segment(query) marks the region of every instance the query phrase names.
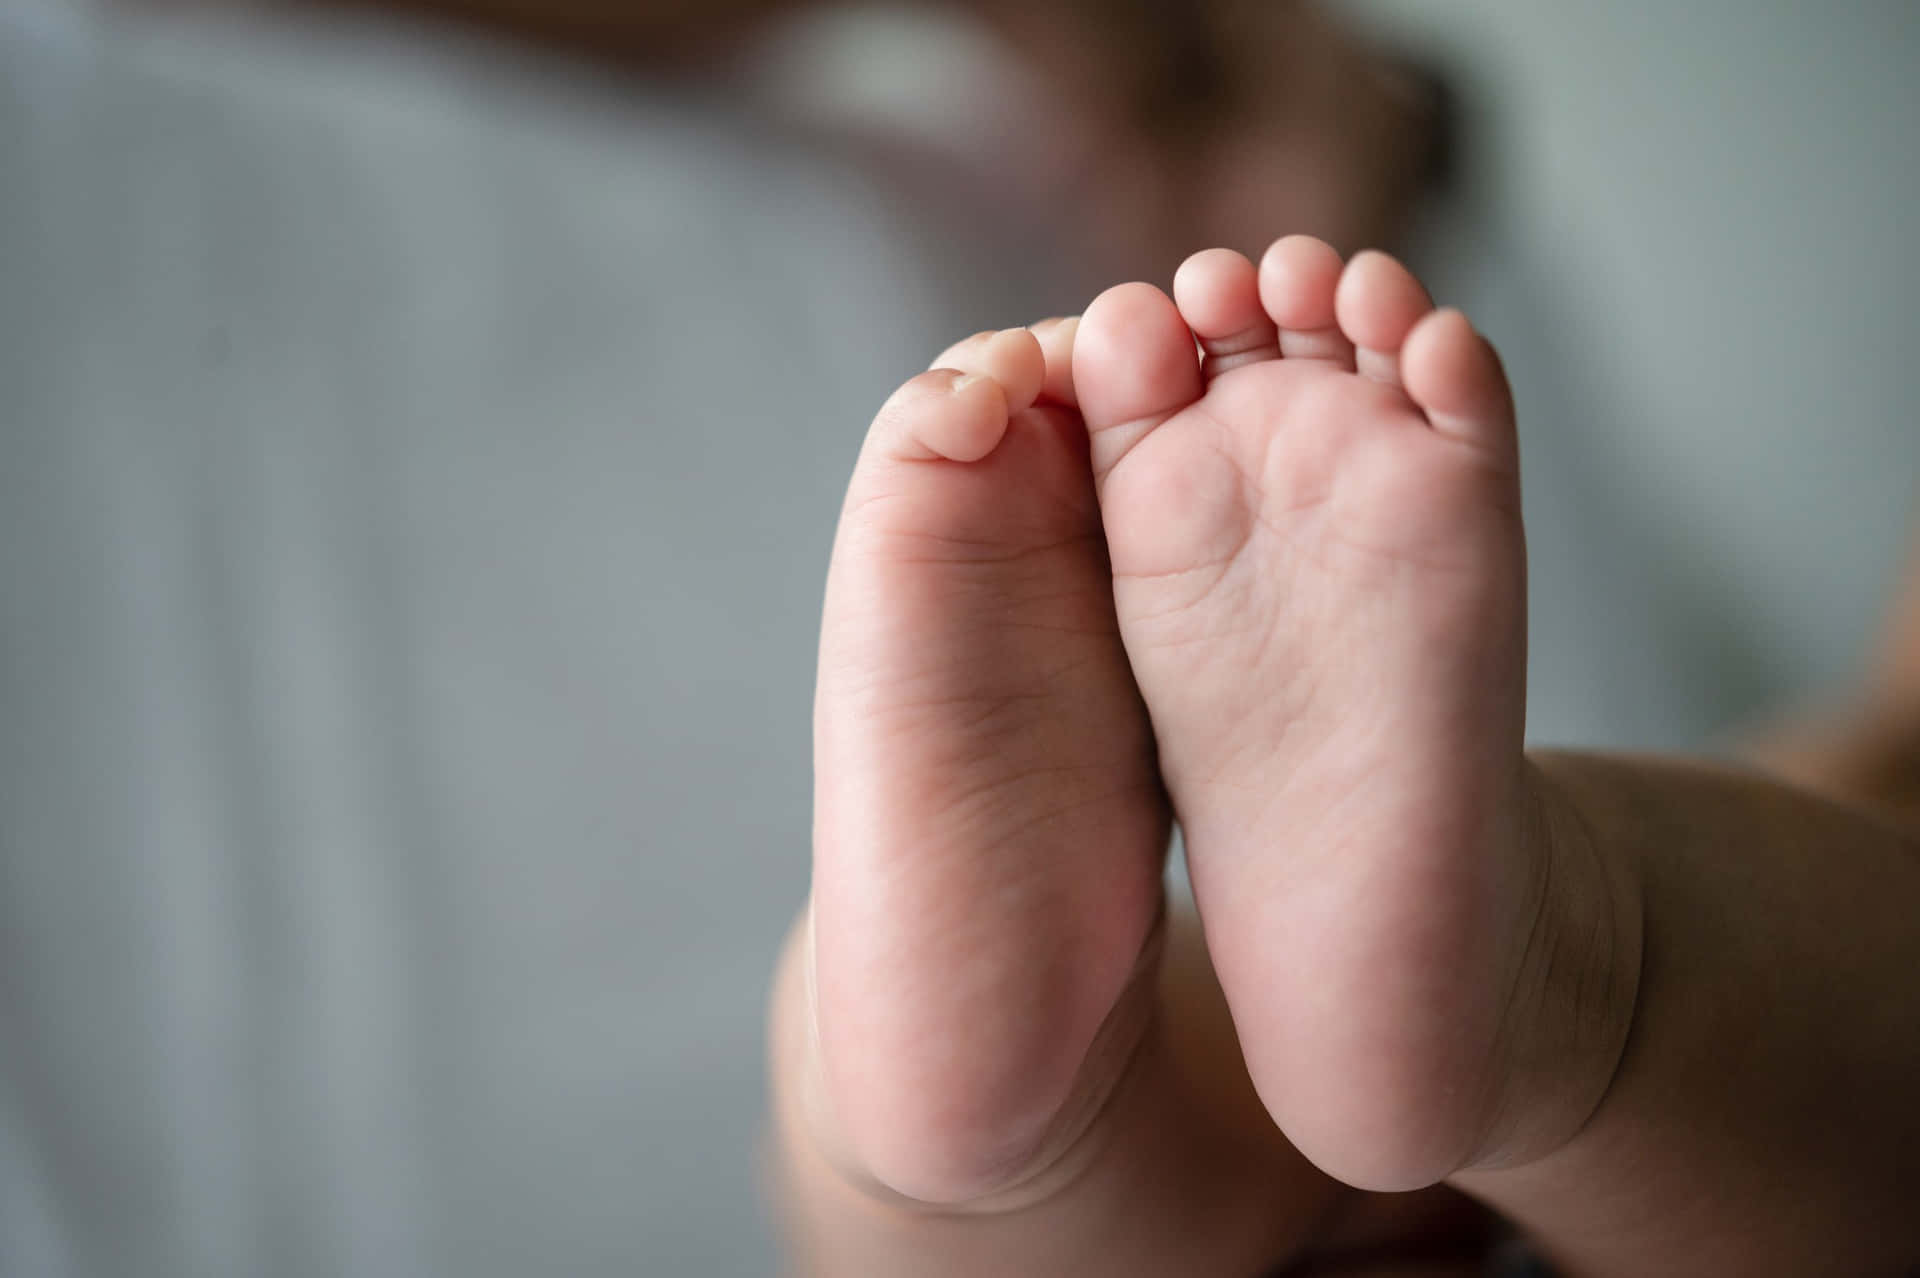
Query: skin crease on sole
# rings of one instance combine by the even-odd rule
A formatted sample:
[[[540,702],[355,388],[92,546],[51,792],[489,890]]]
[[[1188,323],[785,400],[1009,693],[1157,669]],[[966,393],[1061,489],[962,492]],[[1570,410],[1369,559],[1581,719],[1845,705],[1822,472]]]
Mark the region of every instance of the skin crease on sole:
[[[828,577],[816,706],[816,800],[811,982],[823,1101],[848,1163],[889,1191],[928,1203],[965,1203],[1003,1190],[1072,1139],[1104,1060],[1125,1063],[1140,1029],[1119,1007],[1136,978],[1159,911],[1169,815],[1146,716],[1120,643],[1084,428],[1070,398],[1071,321],[979,335],[949,350],[882,407],[855,467]]]
[[[1493,352],[1460,314],[1437,310],[1401,265],[1374,252],[1343,264],[1325,244],[1297,237],[1277,243],[1260,267],[1219,248],[1187,261],[1170,299],[1148,285],[1110,289],[1079,323],[974,336],[883,406],[854,474],[829,580],[818,703],[814,995],[825,1081],[855,1159],[895,1191],[941,1202],[989,1191],[1036,1158],[1091,1072],[1086,1056],[1132,971],[1157,908],[1165,813],[1155,762],[1185,820],[1192,876],[1254,1077],[1282,1129],[1336,1177],[1373,1189],[1427,1185],[1475,1158],[1500,1106],[1496,1050],[1541,874],[1521,856],[1524,568],[1511,405]],[[1069,428],[1084,425],[1086,455],[1069,448]]]
[[[1398,1191],[1444,1180],[1512,1220],[1566,1273],[1906,1274],[1920,1253],[1910,1187],[1920,1182],[1920,1113],[1910,1083],[1920,1044],[1908,976],[1920,963],[1920,846],[1910,826],[1739,770],[1682,760],[1523,750],[1525,569],[1511,398],[1492,348],[1391,259],[1292,237],[1254,264],[1217,249],[1188,261],[1168,295],[1138,283],[1107,291],[1079,321],[965,342],[882,410],[852,483],[828,590],[820,677],[815,895],[776,995],[776,1094],[811,1237],[890,1272],[921,1266],[930,1230],[992,1261],[939,1272],[1172,1272],[1164,1257],[1205,1251],[1236,1274],[1312,1243],[1327,1185]],[[1170,811],[1181,818],[1222,1030],[1194,1037],[1176,1002],[1143,1000],[1161,919],[1159,875]],[[1237,1090],[1251,1108],[1217,1113],[1204,1099]]]
[[[1074,368],[1110,548],[1122,637],[1153,720],[1164,775],[1182,821],[1196,896],[1256,1084],[1281,1128],[1326,1171],[1363,1188],[1405,1189],[1431,1183],[1481,1157],[1500,1108],[1508,1009],[1543,880],[1522,839],[1530,805],[1523,749],[1525,572],[1512,404],[1493,351],[1459,312],[1438,310],[1404,267],[1376,252],[1343,264],[1327,245],[1298,236],[1275,243],[1260,267],[1224,249],[1192,257],[1176,278],[1174,300],[1145,284],[1112,288],[1089,307],[1077,334]]]
[[[1377,253],[1343,264],[1324,243],[1297,237],[1276,243],[1260,268],[1223,249],[1195,256],[1175,278],[1177,302],[1145,284],[1110,289],[1075,323],[977,336],[950,350],[883,407],[856,468],[830,574],[820,670],[813,986],[824,1086],[854,1159],[890,1189],[930,1201],[956,1201],[999,1188],[1061,1139],[1060,1114],[1085,1108],[1089,1053],[1134,968],[1155,914],[1166,819],[1161,776],[1183,818],[1196,893],[1255,1081],[1282,1130],[1335,1177],[1366,1188],[1412,1189],[1485,1156],[1500,1110],[1501,1045],[1545,871],[1523,855],[1524,564],[1511,401],[1492,350],[1458,312],[1437,311],[1404,267]]]

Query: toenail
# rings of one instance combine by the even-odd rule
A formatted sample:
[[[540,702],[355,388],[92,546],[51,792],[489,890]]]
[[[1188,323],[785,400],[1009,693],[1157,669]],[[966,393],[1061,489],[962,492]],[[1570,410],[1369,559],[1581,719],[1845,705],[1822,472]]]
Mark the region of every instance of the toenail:
[[[984,379],[982,375],[974,373],[961,373],[949,383],[949,393],[958,393],[969,386]]]
[[[1054,316],[1037,321],[1029,326],[1029,330],[1037,334],[1054,328],[1065,322],[1066,317]]]

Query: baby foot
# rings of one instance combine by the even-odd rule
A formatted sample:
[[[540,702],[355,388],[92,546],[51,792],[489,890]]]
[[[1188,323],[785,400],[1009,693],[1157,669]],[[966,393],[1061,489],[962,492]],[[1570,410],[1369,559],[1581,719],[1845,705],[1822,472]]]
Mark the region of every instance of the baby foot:
[[[1253,1076],[1281,1129],[1323,1169],[1362,1188],[1409,1189],[1489,1155],[1516,1029],[1509,1016],[1544,875],[1529,850],[1530,778],[1523,754],[1525,573],[1513,408],[1495,353],[1459,312],[1434,309],[1420,285],[1393,259],[1370,252],[1345,265],[1325,243],[1297,236],[1275,243],[1260,268],[1224,249],[1194,256],[1175,278],[1176,303],[1146,284],[1112,288],[1090,307],[1079,330],[1074,367],[1111,555],[1122,635],[1159,741],[1161,766],[1185,834],[1194,889]]]
[[[1147,721],[1119,636],[1083,425],[1071,402],[1072,321],[977,336],[956,346],[887,401],[865,441],[842,513],[826,594],[817,687],[815,861],[812,902],[813,1002],[824,1100],[855,1166],[893,1190],[924,1201],[955,1202],[999,1190],[1072,1135],[1104,1084],[1099,1059],[1123,1060],[1129,1027],[1110,1017],[1138,969],[1158,912],[1169,817]]]

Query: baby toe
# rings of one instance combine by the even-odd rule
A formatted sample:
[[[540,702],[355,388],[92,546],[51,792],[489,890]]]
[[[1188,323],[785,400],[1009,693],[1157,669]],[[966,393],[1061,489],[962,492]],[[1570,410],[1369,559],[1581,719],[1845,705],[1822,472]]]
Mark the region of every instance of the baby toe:
[[[1348,372],[1354,368],[1354,347],[1336,323],[1335,294],[1343,266],[1339,253],[1326,243],[1312,236],[1295,235],[1277,240],[1264,254],[1258,273],[1258,293],[1264,309],[1278,330],[1278,346],[1284,358],[1324,362]]]
[[[1341,275],[1335,295],[1335,310],[1339,326],[1355,346],[1355,368],[1361,375],[1396,386],[1401,382],[1399,352],[1414,324],[1434,308],[1430,296],[1409,270],[1394,258],[1378,251],[1367,251],[1356,256]]]
[[[1277,327],[1261,306],[1256,268],[1246,257],[1230,249],[1215,248],[1190,256],[1174,276],[1173,295],[1179,310],[1203,350],[1202,376],[1208,381],[1233,368],[1280,357]]]
[[[1040,394],[1042,399],[1073,408],[1079,405],[1073,379],[1073,354],[1080,320],[1078,315],[1041,320],[1029,327],[1038,342],[1043,355],[1045,370]]]
[[[869,433],[869,447],[890,460],[976,462],[991,454],[1005,434],[1009,420],[1006,394],[992,377],[940,367],[918,375],[900,387],[883,405]]]
[[[997,381],[1005,394],[1008,413],[1017,412],[1031,405],[1040,394],[1047,375],[1047,360],[1038,337],[1027,328],[984,331],[953,345],[941,354],[930,367],[985,376]]]
[[[1073,379],[1089,436],[1095,475],[1100,482],[1135,445],[1175,413],[1196,401],[1205,390],[1193,334],[1174,302],[1151,284],[1135,283],[1116,286],[1101,294],[1088,308],[1078,328],[1073,357]]]
[[[1400,351],[1400,375],[1407,392],[1437,431],[1483,448],[1510,465],[1517,459],[1514,405],[1511,390],[1495,350],[1460,311],[1448,308],[1429,313],[1415,325]]]

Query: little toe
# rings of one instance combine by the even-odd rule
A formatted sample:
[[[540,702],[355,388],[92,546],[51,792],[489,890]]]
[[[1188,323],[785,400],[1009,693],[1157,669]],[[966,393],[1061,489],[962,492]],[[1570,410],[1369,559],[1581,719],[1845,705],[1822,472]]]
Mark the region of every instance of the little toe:
[[[900,460],[976,462],[992,453],[1006,433],[1011,415],[1035,403],[1046,377],[1045,358],[1038,338],[1026,329],[981,332],[945,350],[928,371],[908,381],[883,405],[870,432],[869,441],[887,455]]]
[[[929,367],[935,369],[946,369],[989,377],[998,382],[1006,398],[1008,413],[1015,413],[1032,405],[1042,391],[1047,375],[1046,357],[1036,334],[1023,328],[982,332],[949,347]]]
[[[1355,368],[1361,375],[1390,384],[1400,384],[1400,350],[1410,330],[1434,306],[1425,289],[1401,263],[1387,254],[1370,250],[1356,256],[1341,275],[1335,295],[1335,310],[1340,328],[1356,347]]]
[[[1337,323],[1334,298],[1344,263],[1336,250],[1323,241],[1308,235],[1291,235],[1276,241],[1264,254],[1258,273],[1258,294],[1265,311],[1278,329],[1278,346],[1283,358],[1322,361],[1350,372],[1354,366],[1354,348]]]
[[[992,453],[1006,433],[1010,418],[1005,391],[993,377],[936,367],[909,380],[890,396],[876,417],[868,437],[868,447],[893,460],[976,462]]]
[[[1038,341],[1043,355],[1045,368],[1040,398],[1074,409],[1078,404],[1073,379],[1073,353],[1080,320],[1078,316],[1048,318],[1031,325],[1030,330]]]
[[[1280,357],[1277,328],[1261,306],[1256,268],[1244,255],[1229,249],[1215,248],[1192,255],[1181,266],[1174,277],[1173,295],[1180,313],[1203,350],[1202,375],[1208,381],[1236,367]]]
[[[1459,310],[1447,308],[1429,313],[1414,326],[1400,352],[1400,374],[1405,389],[1437,431],[1483,449],[1506,466],[1518,461],[1514,405],[1510,387],[1495,349]]]
[[[1096,483],[1103,483],[1107,475],[1135,444],[1175,413],[1195,402],[1205,390],[1193,334],[1172,300],[1152,285],[1131,282],[1108,289],[1088,307],[1079,325],[1073,355],[1073,379],[1089,438]]]

